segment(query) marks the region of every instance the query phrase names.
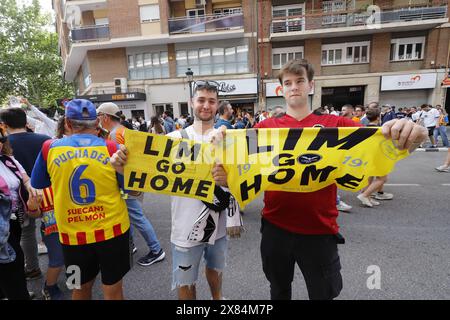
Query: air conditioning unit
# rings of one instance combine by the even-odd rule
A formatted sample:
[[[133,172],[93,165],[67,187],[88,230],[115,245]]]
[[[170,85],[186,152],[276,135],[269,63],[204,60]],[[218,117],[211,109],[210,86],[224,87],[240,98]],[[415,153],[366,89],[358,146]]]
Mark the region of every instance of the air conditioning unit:
[[[125,93],[127,90],[127,78],[114,78],[114,81],[115,93]]]

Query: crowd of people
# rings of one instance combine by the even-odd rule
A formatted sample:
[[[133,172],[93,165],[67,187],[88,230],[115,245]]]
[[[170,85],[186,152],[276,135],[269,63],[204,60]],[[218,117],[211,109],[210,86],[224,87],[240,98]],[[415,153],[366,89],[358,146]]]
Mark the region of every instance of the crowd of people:
[[[127,138],[125,128],[198,141],[220,143],[227,130],[251,128],[282,128],[380,126],[385,137],[396,141],[398,148],[413,151],[429,136],[432,144],[436,128],[444,143],[445,130],[439,130],[446,116],[443,109],[422,105],[419,111],[408,107],[397,112],[390,106],[380,106],[374,102],[365,107],[345,105],[339,114],[334,108],[322,107],[311,112],[308,103],[308,94],[313,86],[314,69],[306,60],[289,61],[281,70],[279,77],[286,104],[254,115],[234,109],[229,101],[219,101],[219,85],[213,81],[197,81],[193,87],[192,116],[184,115],[175,120],[169,110],[147,122],[142,117],[136,121],[127,121],[115,103],[104,103],[97,107],[88,100],[74,99],[65,104],[65,114],[55,124],[55,132],[51,136],[30,132],[27,128],[27,112],[21,108],[6,108],[0,112],[0,209],[0,296],[9,299],[32,299],[27,289],[27,280],[43,276],[39,265],[36,235],[36,219],[41,220],[41,234],[48,251],[49,261],[42,291],[44,299],[63,299],[57,280],[64,267],[78,266],[81,276],[79,285],[72,288],[72,299],[91,299],[94,282],[100,272],[104,299],[123,299],[123,277],[131,269],[131,256],[135,251],[133,230],[137,229],[146,242],[148,252],[137,260],[139,265],[148,266],[163,260],[166,254],[154,228],[144,213],[142,194],[124,189],[123,172],[129,153],[124,144]],[[335,184],[309,194],[265,191],[261,222],[261,258],[263,271],[270,284],[270,298],[275,299],[290,299],[295,265],[298,264],[303,274],[310,299],[332,299],[338,296],[343,286],[337,245],[344,242],[337,223],[338,211],[343,207]],[[171,196],[171,225],[172,289],[177,291],[178,299],[195,299],[200,262],[205,259],[205,274],[213,299],[222,300],[222,279],[225,269],[229,237],[239,237],[242,229],[240,210],[227,187],[227,174],[222,164],[215,164],[211,172],[216,183],[214,204],[190,198]],[[357,197],[367,208],[379,204],[376,200],[393,199],[382,190],[387,177],[372,177],[370,185]],[[448,159],[440,171],[448,170],[450,163]]]

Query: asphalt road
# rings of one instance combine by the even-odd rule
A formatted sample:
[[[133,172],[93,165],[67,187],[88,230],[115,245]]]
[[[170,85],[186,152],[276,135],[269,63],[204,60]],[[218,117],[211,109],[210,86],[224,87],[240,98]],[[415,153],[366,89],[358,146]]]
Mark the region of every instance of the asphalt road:
[[[450,184],[450,173],[438,173],[433,169],[444,161],[447,152],[417,152],[398,163],[396,169],[391,175],[385,191],[392,192],[395,196],[393,200],[383,202],[378,208],[364,208],[360,206],[356,194],[348,192],[340,192],[344,201],[353,206],[351,213],[341,213],[338,221],[343,235],[346,239],[346,244],[339,246],[344,286],[338,299],[450,299],[450,213],[449,206]],[[259,198],[246,208],[244,219],[246,231],[240,239],[230,241],[227,264],[223,277],[223,294],[228,299],[241,299],[246,300],[269,299],[269,285],[262,271],[259,249],[260,236],[259,229],[262,198]],[[171,290],[170,216],[169,197],[147,193],[145,200],[145,212],[151,221],[166,252],[166,260],[148,267],[142,267],[136,264],[124,279],[124,291],[127,299],[144,299],[167,300],[176,299],[176,292]],[[297,268],[293,285],[293,299],[308,299],[302,274]],[[373,273],[366,273],[369,266],[380,267],[380,289],[368,289],[367,284],[368,279]],[[210,299],[209,289],[202,273],[197,284],[198,299]],[[146,253],[146,247],[141,236],[136,234],[135,242],[139,250],[134,257],[135,260]],[[39,293],[43,280],[29,281],[29,289]],[[102,299],[101,288],[98,279],[94,291],[94,299]],[[43,254],[40,258],[42,270],[46,270],[47,256]],[[60,276],[60,285],[64,286],[64,277]],[[65,289],[68,298],[70,293]]]

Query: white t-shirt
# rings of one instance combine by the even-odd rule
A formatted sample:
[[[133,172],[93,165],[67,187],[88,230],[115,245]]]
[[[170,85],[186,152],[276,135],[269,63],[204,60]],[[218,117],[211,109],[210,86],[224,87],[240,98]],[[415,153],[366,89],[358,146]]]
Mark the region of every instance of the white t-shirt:
[[[416,122],[420,117],[421,113],[421,111],[416,111],[418,112],[413,113],[411,117],[412,121]]]
[[[212,210],[208,209],[202,201],[195,199],[184,197],[171,196],[172,229],[171,230],[171,242],[176,245],[182,247],[193,247],[202,243],[194,240],[188,240],[195,238],[196,233],[200,238],[205,235],[205,230],[206,224],[212,222],[214,217],[216,218],[214,222],[217,226],[210,238],[210,244],[226,235],[226,215],[225,211],[221,212],[219,216]],[[211,130],[208,135],[197,134],[194,130],[193,126],[190,126],[185,129],[190,139],[197,141],[209,142],[211,136],[215,130]],[[181,131],[174,131],[166,135],[175,138],[181,138]]]
[[[420,118],[423,119],[424,126],[427,127],[434,127],[437,125],[440,115],[438,110],[434,108],[432,108],[428,111],[422,111]]]
[[[19,193],[18,195],[20,185],[20,181],[18,177],[7,167],[5,166],[3,162],[0,161],[0,175],[4,180],[7,185],[11,193],[12,207],[12,212],[15,212],[17,208],[17,202],[19,198]],[[20,164],[14,157],[10,156],[19,170],[22,174],[26,174],[26,172],[22,166]]]

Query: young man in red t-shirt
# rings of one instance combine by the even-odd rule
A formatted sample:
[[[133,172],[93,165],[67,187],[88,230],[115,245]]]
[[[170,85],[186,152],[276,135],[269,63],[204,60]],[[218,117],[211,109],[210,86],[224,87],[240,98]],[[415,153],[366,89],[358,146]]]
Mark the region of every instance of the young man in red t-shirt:
[[[299,265],[305,279],[310,299],[332,299],[338,296],[342,288],[341,268],[337,246],[343,239],[338,232],[339,228],[336,221],[338,214],[336,207],[336,184],[314,192],[306,193],[298,193],[275,191],[265,191],[264,206],[262,213],[262,231],[261,251],[263,270],[271,286],[271,299],[291,299],[291,284],[293,280],[295,262]],[[287,106],[286,115],[279,118],[269,118],[257,124],[255,128],[287,128],[320,127],[345,127],[360,126],[349,119],[332,115],[316,115],[311,113],[308,103],[308,94],[314,86],[312,65],[305,60],[295,60],[287,63],[281,70],[279,76]],[[412,152],[427,136],[427,132],[424,128],[404,119],[396,119],[386,123],[383,127],[382,131],[386,138],[397,140],[399,148],[408,148]],[[226,184],[226,174],[222,166],[216,166],[212,172],[217,184]]]

